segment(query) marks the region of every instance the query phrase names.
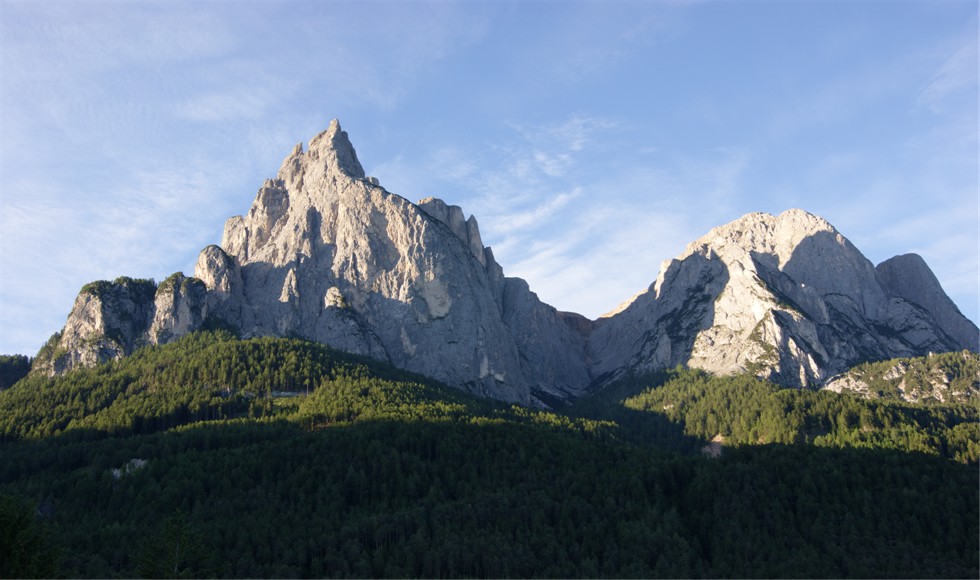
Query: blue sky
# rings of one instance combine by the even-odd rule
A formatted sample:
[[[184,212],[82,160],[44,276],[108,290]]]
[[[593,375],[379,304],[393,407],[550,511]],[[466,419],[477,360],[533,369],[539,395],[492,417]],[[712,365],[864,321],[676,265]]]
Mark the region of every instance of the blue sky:
[[[654,281],[661,264],[708,230],[750,212],[802,208],[827,218],[874,263],[908,251],[921,254],[966,316],[978,320],[978,6],[970,1],[652,2],[201,2],[0,0],[0,353],[32,354],[62,325],[82,284],[123,275],[161,279],[178,270],[190,274],[200,248],[219,241],[225,218],[246,212],[264,178],[272,177],[294,144],[307,141],[336,117],[349,133],[366,171],[390,190],[414,201],[434,194],[474,215],[506,274],[525,278],[545,302],[595,318]]]

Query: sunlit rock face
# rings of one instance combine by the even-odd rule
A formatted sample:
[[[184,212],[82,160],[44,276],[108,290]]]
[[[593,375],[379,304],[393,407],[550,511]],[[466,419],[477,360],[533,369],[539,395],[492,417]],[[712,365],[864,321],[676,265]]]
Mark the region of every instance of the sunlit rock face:
[[[922,260],[898,256],[876,268],[855,247],[825,220],[801,210],[790,210],[777,216],[755,212],[714,230],[693,243],[678,258],[665,262],[655,283],[610,316],[599,321],[588,346],[595,376],[608,380],[629,371],[643,372],[682,364],[720,374],[752,373],[788,386],[816,386],[858,362],[977,347],[978,329],[954,307]]]
[[[299,336],[374,357],[445,381],[475,393],[531,404],[538,392],[565,399],[582,393],[590,381],[582,355],[585,340],[562,321],[556,310],[540,302],[523,281],[505,278],[491,251],[483,246],[475,217],[465,218],[462,209],[431,197],[415,204],[384,189],[375,178],[367,178],[347,135],[335,120],[326,131],[312,138],[306,151],[298,144],[282,164],[278,174],[263,185],[247,215],[228,219],[220,248],[212,247],[203,251],[194,276],[208,283],[210,313],[236,323],[246,335]]]
[[[90,367],[100,363],[121,358],[146,343],[146,333],[153,319],[154,296],[158,286],[151,281],[120,278],[113,282],[101,281],[85,285],[77,296],[65,326],[36,357],[32,370],[50,375],[60,374],[79,368]]]
[[[38,355],[34,370],[55,374],[125,356],[143,344],[164,344],[203,327],[220,326],[236,329],[243,336],[296,336],[379,359],[481,395],[532,405],[572,399],[626,373],[643,372],[684,364],[722,374],[749,372],[792,386],[816,386],[859,361],[978,347],[978,329],[958,312],[920,257],[899,256],[876,268],[825,220],[797,209],[779,215],[753,214],[712,230],[664,265],[652,286],[597,322],[544,305],[523,280],[505,277],[490,248],[484,247],[476,219],[442,200],[427,197],[416,204],[386,190],[375,178],[366,176],[347,135],[334,120],[326,131],[291,150],[275,177],[262,184],[247,214],[227,219],[221,243],[201,250],[192,279],[178,273],[161,284],[124,278],[85,286],[64,328]]]

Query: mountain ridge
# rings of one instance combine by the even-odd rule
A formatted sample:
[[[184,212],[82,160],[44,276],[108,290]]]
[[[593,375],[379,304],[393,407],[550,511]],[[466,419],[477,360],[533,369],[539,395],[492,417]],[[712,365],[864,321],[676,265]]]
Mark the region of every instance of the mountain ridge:
[[[722,374],[752,373],[789,386],[815,386],[860,361],[965,349],[978,351],[978,329],[958,311],[921,258],[896,257],[876,267],[825,220],[799,209],[776,215],[753,213],[714,229],[694,242],[678,257],[665,262],[652,285],[596,321],[543,304],[523,279],[507,277],[480,235],[476,218],[435,197],[415,203],[382,187],[377,179],[366,176],[349,138],[336,119],[304,147],[299,143],[259,190],[248,213],[227,219],[220,244],[203,248],[191,279],[179,272],[155,289],[125,280],[82,289],[62,332],[35,362],[35,372],[55,374],[125,356],[143,344],[162,344],[212,323],[228,324],[246,336],[298,336],[381,360],[481,395],[526,404],[573,399],[621,375],[683,364]]]

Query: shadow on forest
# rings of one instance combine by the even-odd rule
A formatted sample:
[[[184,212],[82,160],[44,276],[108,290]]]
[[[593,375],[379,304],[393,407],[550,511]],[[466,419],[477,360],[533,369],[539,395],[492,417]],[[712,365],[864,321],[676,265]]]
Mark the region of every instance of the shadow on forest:
[[[374,420],[310,431],[287,421],[203,424],[151,435],[99,439],[86,432],[0,446],[0,493],[28,497],[45,506],[44,516],[62,550],[63,572],[70,576],[134,575],[149,543],[168,540],[165,520],[182,513],[184,532],[200,546],[180,563],[188,574],[208,569],[218,576],[588,576],[977,576],[978,476],[975,470],[934,456],[885,450],[820,448],[802,445],[764,445],[732,449],[718,460],[684,457],[534,425],[494,421],[478,422]],[[135,458],[148,460],[144,467],[115,478],[111,472]]]

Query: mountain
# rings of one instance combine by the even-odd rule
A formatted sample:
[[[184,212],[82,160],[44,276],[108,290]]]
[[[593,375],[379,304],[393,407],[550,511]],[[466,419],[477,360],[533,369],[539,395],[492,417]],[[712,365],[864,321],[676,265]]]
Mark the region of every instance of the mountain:
[[[432,377],[475,394],[536,406],[573,399],[625,375],[683,364],[721,374],[748,372],[790,386],[817,386],[858,362],[965,349],[978,350],[978,329],[955,308],[921,258],[902,256],[875,267],[826,221],[797,209],[779,215],[751,214],[708,233],[677,258],[666,262],[654,284],[609,316],[594,321],[544,305],[522,279],[505,277],[490,248],[483,246],[476,218],[432,197],[415,204],[385,189],[376,178],[366,176],[348,136],[335,120],[304,149],[299,143],[283,162],[275,178],[264,182],[247,214],[228,219],[220,245],[207,246],[200,254],[193,279],[177,273],[161,284],[127,278],[92,283],[82,288],[65,326],[35,358],[34,371],[53,375],[129,355],[142,345],[164,344],[199,328],[230,327],[244,337],[273,335],[310,339]]]
[[[178,275],[153,291],[149,284],[126,279],[84,287],[50,356],[40,357],[38,367],[52,374],[127,355],[140,345],[165,343],[211,321],[233,327],[245,337],[266,335],[303,337],[419,372],[481,395],[530,404],[537,395],[562,399],[580,395],[590,383],[584,359],[585,338],[555,309],[542,303],[522,279],[505,278],[490,249],[483,247],[476,218],[465,219],[462,209],[431,197],[416,204],[387,191],[366,175],[346,134],[335,119],[327,130],[312,139],[306,152],[299,144],[283,162],[276,178],[263,183],[248,214],[227,220],[221,245],[202,250],[192,279]]]
[[[967,349],[977,351],[980,330],[959,312],[921,258],[911,255],[894,258],[876,267],[827,221],[796,208],[775,216],[755,212],[714,230],[689,245],[683,254],[663,264],[657,280],[646,290],[597,323],[587,345],[594,375],[601,378],[616,377],[631,372],[647,372],[682,364],[719,374],[751,373],[787,386],[819,386],[831,377],[861,362]]]

